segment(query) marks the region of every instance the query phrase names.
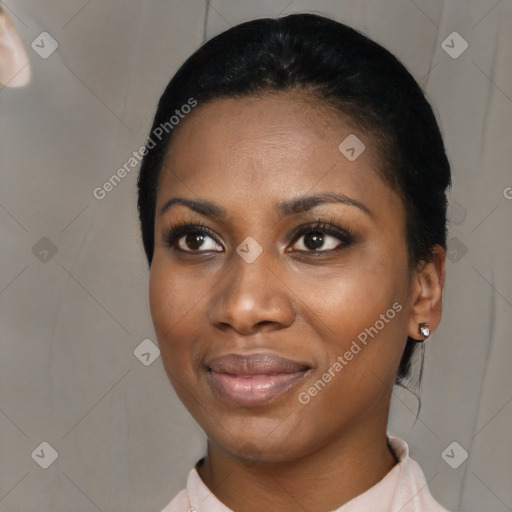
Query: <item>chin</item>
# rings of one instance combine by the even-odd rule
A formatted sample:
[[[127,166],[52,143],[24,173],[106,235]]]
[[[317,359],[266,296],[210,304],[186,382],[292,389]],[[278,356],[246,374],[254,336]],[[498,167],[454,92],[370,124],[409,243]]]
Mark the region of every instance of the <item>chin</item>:
[[[209,432],[204,428],[209,440],[223,451],[228,453],[233,457],[247,463],[273,463],[288,462],[299,458],[314,450],[313,442],[309,444],[307,438],[297,436],[298,432],[304,433],[304,429],[298,424],[293,426],[289,425],[284,426],[282,420],[268,419],[251,421],[246,418],[243,422],[231,422],[225,419],[219,420],[218,424],[211,426],[215,429]],[[219,423],[225,428],[218,428]]]

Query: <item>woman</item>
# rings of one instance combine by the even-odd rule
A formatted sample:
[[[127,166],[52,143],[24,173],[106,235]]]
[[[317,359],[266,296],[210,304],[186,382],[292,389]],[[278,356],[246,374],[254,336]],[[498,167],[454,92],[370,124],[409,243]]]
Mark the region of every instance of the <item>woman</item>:
[[[406,384],[414,351],[439,325],[445,270],[447,188],[450,184],[450,169],[440,132],[431,108],[417,83],[393,55],[355,30],[327,18],[309,14],[298,14],[276,19],[261,19],[238,25],[208,41],[186,61],[168,85],[159,102],[138,180],[142,237],[150,269],[150,309],[165,369],[178,395],[209,438],[207,453],[190,472],[186,487],[163,511],[187,511],[400,511],[447,511],[432,498],[419,465],[408,457],[407,443],[386,433],[393,384]]]

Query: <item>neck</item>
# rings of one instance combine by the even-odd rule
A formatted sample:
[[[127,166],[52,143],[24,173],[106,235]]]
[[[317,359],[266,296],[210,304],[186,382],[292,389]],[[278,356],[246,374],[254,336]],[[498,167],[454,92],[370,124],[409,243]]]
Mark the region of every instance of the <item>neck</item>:
[[[210,441],[208,445],[208,455],[197,468],[200,477],[218,499],[233,511],[256,512],[271,510],[279,510],[283,512],[296,512],[298,508],[323,512],[335,510],[376,484],[393,468],[397,461],[387,444],[386,423],[381,428],[376,428],[376,424],[358,425],[356,432],[350,431],[337,435],[336,439],[310,454],[291,461],[281,462],[265,462],[247,463],[233,456]]]

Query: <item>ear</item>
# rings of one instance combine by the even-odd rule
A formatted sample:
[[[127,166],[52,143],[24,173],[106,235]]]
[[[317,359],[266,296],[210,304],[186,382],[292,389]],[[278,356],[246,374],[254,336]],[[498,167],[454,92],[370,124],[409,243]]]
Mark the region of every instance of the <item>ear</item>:
[[[421,262],[413,275],[412,282],[412,295],[410,319],[409,323],[408,334],[411,338],[418,340],[423,340],[423,336],[419,333],[419,323],[427,322],[431,333],[435,331],[440,323],[442,315],[442,294],[445,278],[445,271],[446,251],[440,245],[436,244],[433,256],[431,260],[427,262]]]

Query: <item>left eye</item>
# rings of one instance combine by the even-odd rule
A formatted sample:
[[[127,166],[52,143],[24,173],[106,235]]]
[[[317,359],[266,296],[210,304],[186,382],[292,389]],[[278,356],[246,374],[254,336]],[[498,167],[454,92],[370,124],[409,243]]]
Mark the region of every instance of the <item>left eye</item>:
[[[304,240],[300,243],[297,242],[293,245],[299,245],[298,250],[308,252],[316,251],[319,252],[326,252],[330,250],[335,250],[345,242],[347,241],[346,238],[339,234],[329,234],[326,230],[316,229],[310,229],[304,233],[300,235],[297,239],[299,242],[302,238]]]

